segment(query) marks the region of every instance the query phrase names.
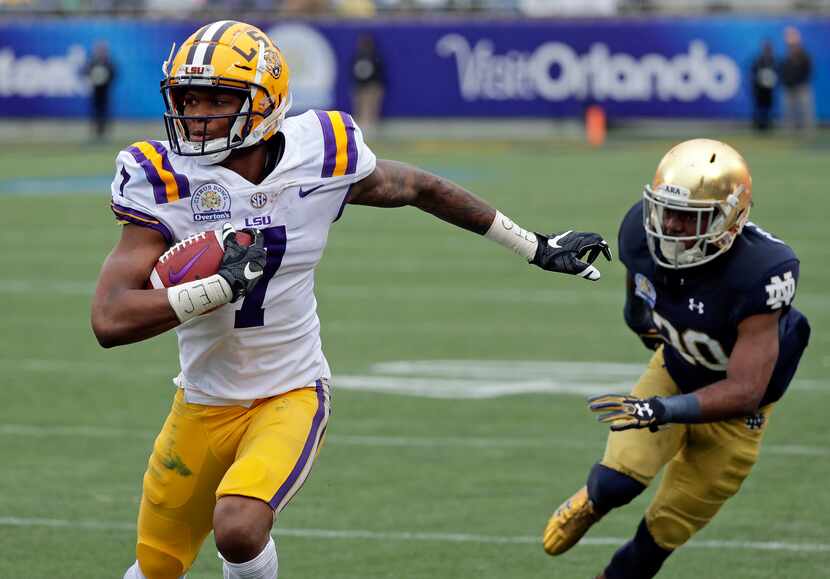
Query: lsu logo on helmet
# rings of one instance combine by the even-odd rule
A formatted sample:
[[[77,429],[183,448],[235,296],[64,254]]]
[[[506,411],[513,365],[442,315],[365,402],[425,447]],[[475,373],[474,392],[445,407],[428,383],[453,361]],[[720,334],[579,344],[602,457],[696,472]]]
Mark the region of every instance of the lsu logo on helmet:
[[[170,57],[163,64],[165,79],[160,83],[166,111],[163,117],[171,146],[176,154],[197,157],[203,164],[214,164],[223,161],[233,149],[252,146],[269,139],[275,134],[291,103],[288,66],[275,43],[257,27],[241,22],[226,20],[205,25],[190,36],[178,50],[173,46]],[[228,136],[205,141],[190,140],[187,121],[202,121],[206,123],[216,117],[183,115],[183,91],[189,87],[212,88],[236,92],[242,99],[243,103],[239,111],[231,116],[231,126]]]

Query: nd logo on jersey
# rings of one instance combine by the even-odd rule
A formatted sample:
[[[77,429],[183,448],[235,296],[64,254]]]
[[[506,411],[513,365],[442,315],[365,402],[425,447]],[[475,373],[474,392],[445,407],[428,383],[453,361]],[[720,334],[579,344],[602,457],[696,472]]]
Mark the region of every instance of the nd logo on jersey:
[[[202,185],[196,189],[191,198],[191,204],[194,221],[201,222],[207,221],[228,220],[231,216],[231,197],[227,190],[221,185],[214,183],[208,183]]]

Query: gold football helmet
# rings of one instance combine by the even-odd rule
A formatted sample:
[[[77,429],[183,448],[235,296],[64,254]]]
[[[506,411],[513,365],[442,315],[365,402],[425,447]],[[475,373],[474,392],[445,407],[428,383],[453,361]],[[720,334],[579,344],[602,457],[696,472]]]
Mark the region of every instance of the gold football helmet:
[[[169,57],[163,64],[164,80],[160,83],[166,109],[164,116],[165,125],[172,148],[177,154],[197,157],[203,164],[214,164],[225,160],[232,149],[251,146],[271,138],[276,132],[290,106],[289,71],[283,56],[273,41],[259,29],[249,24],[227,20],[205,25],[189,37],[177,52],[174,44]],[[237,92],[243,101],[239,111],[231,115],[187,116],[183,114],[182,90],[190,87],[213,88]],[[206,124],[214,118],[230,118],[230,131],[226,137],[207,140],[190,140],[187,121],[200,120]]]
[[[696,266],[709,262],[729,250],[748,218],[752,195],[752,182],[748,165],[739,153],[727,144],[711,139],[694,139],[677,144],[660,161],[652,183],[644,187],[644,225],[649,248],[655,262],[661,266],[676,269]]]

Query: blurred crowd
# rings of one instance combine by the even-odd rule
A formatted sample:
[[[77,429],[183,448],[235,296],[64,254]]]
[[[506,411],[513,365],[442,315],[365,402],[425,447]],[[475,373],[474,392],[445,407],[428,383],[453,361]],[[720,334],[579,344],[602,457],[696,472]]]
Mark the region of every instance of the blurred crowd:
[[[0,15],[40,14],[81,15],[97,14],[154,17],[205,17],[226,15],[230,12],[237,15],[264,15],[278,13],[313,15],[335,14],[356,17],[370,17],[378,14],[456,12],[538,17],[559,16],[605,16],[647,13],[753,12],[830,11],[830,0],[176,0],[135,0],[131,2],[120,0],[0,0]]]
[[[772,128],[774,103],[779,89],[783,93],[782,114],[783,127],[792,132],[800,132],[807,136],[812,136],[816,128],[815,104],[812,86],[812,59],[802,43],[800,31],[793,27],[787,27],[784,32],[786,48],[785,54],[779,57],[774,53],[773,44],[769,38],[763,42],[761,50],[752,65],[751,75],[754,103],[753,124],[757,131],[767,131]]]

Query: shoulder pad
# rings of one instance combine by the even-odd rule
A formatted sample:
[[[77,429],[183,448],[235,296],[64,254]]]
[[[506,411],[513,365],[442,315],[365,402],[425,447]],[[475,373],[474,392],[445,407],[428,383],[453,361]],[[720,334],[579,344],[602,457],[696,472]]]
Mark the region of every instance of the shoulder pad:
[[[618,235],[618,253],[620,261],[630,269],[633,267],[634,262],[644,257],[651,259],[646,240],[642,217],[643,207],[643,201],[641,200],[633,205],[626,214],[621,223]]]
[[[119,153],[117,164],[121,164],[121,171],[127,174],[126,180],[135,180],[132,189],[144,182],[148,185],[147,190],[153,201],[157,205],[173,202],[190,196],[190,186],[187,177],[173,169],[170,160],[168,150],[162,143],[157,141],[148,140],[134,143]]]
[[[735,244],[729,252],[731,259],[732,276],[739,290],[754,286],[762,279],[767,279],[783,266],[786,270],[789,263],[798,261],[796,254],[789,245],[760,228],[753,223],[748,222],[740,236],[736,239]]]
[[[349,114],[338,111],[323,111],[315,110],[314,113],[319,121],[323,136],[324,154],[321,176],[322,178],[350,175],[356,173],[358,152],[355,134],[355,123]]]
[[[370,148],[364,143],[362,133],[349,114],[337,111],[310,110],[300,115],[286,119],[281,128],[286,140],[286,155],[291,157],[281,161],[284,167],[295,169],[302,180],[334,180],[342,184],[347,184],[361,179],[374,170],[376,159]]]

